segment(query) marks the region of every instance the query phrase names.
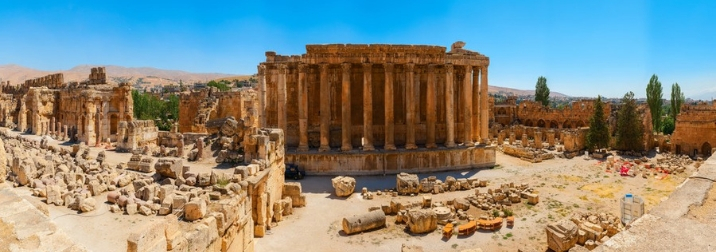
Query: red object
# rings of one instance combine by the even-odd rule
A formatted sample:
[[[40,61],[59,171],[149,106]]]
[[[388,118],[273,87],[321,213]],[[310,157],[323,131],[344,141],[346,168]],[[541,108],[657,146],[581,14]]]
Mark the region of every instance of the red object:
[[[620,170],[620,175],[623,176],[628,176],[628,174],[629,168],[625,166],[622,166]]]

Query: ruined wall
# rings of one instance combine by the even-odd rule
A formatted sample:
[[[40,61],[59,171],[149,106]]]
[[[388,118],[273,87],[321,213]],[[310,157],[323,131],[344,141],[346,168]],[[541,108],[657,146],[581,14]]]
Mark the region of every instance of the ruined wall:
[[[158,142],[158,135],[159,131],[152,120],[135,120],[130,122],[124,121],[119,123],[118,136],[116,147],[118,151],[133,152],[131,151],[137,150],[145,146],[156,146]]]
[[[713,148],[716,143],[716,108],[716,102],[702,102],[695,105],[682,105],[680,112],[676,119],[676,127],[671,137],[671,149],[677,154],[685,154],[693,157],[701,155],[708,158],[713,152]]]
[[[133,103],[131,95],[131,87],[127,84],[112,85],[106,83],[106,74],[103,67],[93,68],[87,81],[80,83],[63,83],[63,74],[55,74],[27,81],[19,86],[2,85],[3,94],[0,99],[0,124],[6,125],[16,125],[16,129],[38,135],[49,135],[61,140],[72,140],[84,142],[89,145],[94,145],[104,142],[115,140],[119,121],[131,121],[133,117]]]
[[[181,93],[180,97],[179,120],[179,132],[185,133],[189,132],[200,133],[206,133],[206,129],[204,124],[210,120],[232,116],[237,119],[242,119],[250,125],[258,126],[256,119],[256,109],[258,106],[256,91],[252,89],[242,89],[238,91],[232,91],[220,92],[213,88],[196,91],[186,92]]]

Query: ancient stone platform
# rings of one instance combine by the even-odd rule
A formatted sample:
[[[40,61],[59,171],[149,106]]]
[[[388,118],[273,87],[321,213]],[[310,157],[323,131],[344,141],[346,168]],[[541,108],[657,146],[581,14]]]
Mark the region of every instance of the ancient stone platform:
[[[475,146],[477,147],[457,148],[405,150],[397,151],[384,151],[364,152],[360,151],[350,152],[320,152],[316,151],[298,152],[286,152],[286,162],[295,164],[304,169],[308,175],[362,175],[395,174],[402,172],[419,173],[477,168],[491,167],[495,165],[495,155],[496,147],[492,146]]]

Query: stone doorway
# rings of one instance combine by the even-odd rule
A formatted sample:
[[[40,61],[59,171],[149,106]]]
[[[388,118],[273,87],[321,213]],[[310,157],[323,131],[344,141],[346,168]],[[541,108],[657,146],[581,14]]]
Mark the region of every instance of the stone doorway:
[[[117,114],[112,114],[110,117],[110,134],[112,135],[117,134],[119,118]]]
[[[712,149],[711,145],[707,142],[705,142],[704,144],[703,142],[701,149],[701,153],[704,158],[706,158],[710,157],[712,153]]]

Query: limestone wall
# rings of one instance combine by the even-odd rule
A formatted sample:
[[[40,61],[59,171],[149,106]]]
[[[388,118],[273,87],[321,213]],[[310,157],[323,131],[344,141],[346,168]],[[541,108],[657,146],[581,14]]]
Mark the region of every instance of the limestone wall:
[[[137,120],[129,122],[124,121],[119,123],[118,138],[116,148],[121,151],[131,152],[145,146],[156,146],[158,142],[159,131],[152,120]]]
[[[309,154],[290,152],[286,154],[286,162],[295,164],[306,170],[307,174],[340,175],[396,174],[402,172],[418,173],[475,168],[491,167],[495,165],[495,154],[496,148],[492,146],[481,146],[477,147],[449,149],[402,151],[398,152],[346,153]]]
[[[677,115],[676,126],[671,138],[671,149],[677,154],[684,154],[692,156],[700,155],[707,157],[713,153],[713,149],[716,144],[716,124],[712,123],[716,120],[716,102],[707,103],[703,102],[695,105],[683,105],[679,115]]]
[[[255,115],[258,104],[256,93],[253,89],[242,89],[238,91],[232,91],[220,92],[214,88],[198,90],[197,91],[185,92],[180,95],[179,122],[179,132],[185,133],[187,132],[202,133],[206,133],[205,123],[213,119],[222,118],[232,116],[237,119],[242,119],[250,125],[258,126]]]

